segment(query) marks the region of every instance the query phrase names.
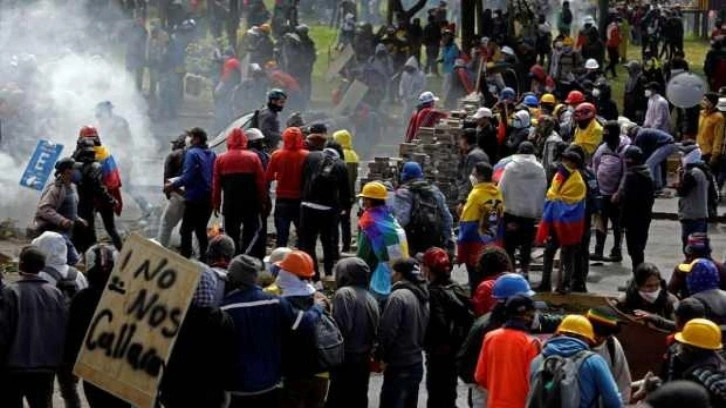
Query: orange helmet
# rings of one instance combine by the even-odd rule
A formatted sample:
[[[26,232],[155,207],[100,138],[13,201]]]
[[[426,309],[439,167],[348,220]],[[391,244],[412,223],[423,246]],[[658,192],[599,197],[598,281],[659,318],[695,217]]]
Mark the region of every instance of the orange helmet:
[[[96,128],[95,127],[90,125],[86,125],[81,128],[79,132],[79,138],[88,137],[98,137],[98,133]]]
[[[585,101],[585,98],[582,92],[574,90],[568,94],[568,95],[565,101],[565,103],[570,104],[579,104]]]
[[[298,250],[294,250],[286,255],[282,261],[275,263],[278,267],[299,277],[304,279],[308,279],[314,277],[314,266],[312,258],[306,252]]]
[[[574,118],[579,121],[580,120],[587,120],[595,118],[596,112],[597,112],[596,108],[593,104],[589,103],[580,103],[575,109],[574,114]]]

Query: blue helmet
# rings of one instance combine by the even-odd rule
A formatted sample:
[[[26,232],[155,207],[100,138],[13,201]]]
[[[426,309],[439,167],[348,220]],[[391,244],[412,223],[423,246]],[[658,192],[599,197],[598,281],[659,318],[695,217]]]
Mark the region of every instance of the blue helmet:
[[[539,104],[537,97],[534,95],[527,95],[524,99],[524,104],[529,107],[537,107]]]
[[[501,90],[499,97],[500,100],[512,100],[516,98],[516,94],[514,90],[510,87],[506,87]]]
[[[492,289],[492,298],[499,300],[505,300],[515,295],[519,294],[531,297],[535,295],[535,293],[531,288],[529,284],[525,278],[518,274],[510,273],[506,273],[496,280]]]

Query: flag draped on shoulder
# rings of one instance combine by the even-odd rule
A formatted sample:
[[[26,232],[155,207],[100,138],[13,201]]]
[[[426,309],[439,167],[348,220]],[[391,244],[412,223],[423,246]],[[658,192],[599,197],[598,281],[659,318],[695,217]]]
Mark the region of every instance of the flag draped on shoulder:
[[[386,206],[381,206],[365,211],[359,221],[359,227],[369,242],[372,251],[379,261],[378,265],[371,275],[371,289],[377,293],[386,295],[390,293],[391,285],[391,267],[393,262],[400,259],[405,259],[409,257],[408,246],[405,231],[395,219]]]
[[[586,185],[580,172],[576,170],[570,170],[564,166],[560,166],[555,175],[551,186],[547,193],[543,214],[537,233],[536,242],[541,243],[545,242],[550,235],[554,235],[561,246],[572,245],[580,243],[584,234]]]
[[[95,157],[101,166],[102,172],[102,180],[109,192],[116,200],[118,204],[114,211],[119,215],[120,215],[122,208],[122,198],[120,189],[122,185],[119,169],[113,156],[105,146],[95,146]]]

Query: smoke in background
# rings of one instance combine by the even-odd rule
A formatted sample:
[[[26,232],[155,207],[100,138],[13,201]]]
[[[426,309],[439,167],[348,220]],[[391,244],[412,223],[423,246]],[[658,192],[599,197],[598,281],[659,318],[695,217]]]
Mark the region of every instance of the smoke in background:
[[[0,87],[5,95],[13,95],[9,100],[14,112],[10,120],[3,119],[3,148],[0,152],[0,189],[3,198],[0,202],[0,218],[11,218],[22,222],[31,219],[39,194],[18,185],[21,174],[38,139],[43,138],[64,145],[63,157],[73,153],[79,128],[87,124],[96,124],[95,107],[98,102],[108,100],[115,106],[115,113],[125,118],[130,126],[130,140],[116,140],[108,135],[100,134],[102,140],[116,158],[126,186],[158,184],[162,165],[152,160],[158,156],[160,144],[152,137],[146,103],[142,95],[136,90],[133,80],[126,70],[123,59],[125,48],[122,23],[107,25],[99,23],[97,14],[89,15],[87,1],[57,2],[50,0],[43,0],[0,10],[0,46],[4,50],[0,59]]]

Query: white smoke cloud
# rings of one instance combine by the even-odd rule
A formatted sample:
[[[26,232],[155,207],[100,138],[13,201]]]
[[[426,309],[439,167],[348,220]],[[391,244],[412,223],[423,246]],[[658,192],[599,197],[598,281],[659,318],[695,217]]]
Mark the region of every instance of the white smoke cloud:
[[[24,74],[10,64],[11,56],[15,59],[35,59],[38,71],[33,77],[33,85],[26,88],[24,102],[31,109],[23,109],[21,114],[29,117],[27,131],[14,134],[13,145],[3,147],[10,152],[0,152],[0,188],[3,198],[0,202],[0,218],[12,218],[24,222],[31,219],[39,194],[18,185],[21,174],[38,139],[43,138],[65,145],[63,156],[70,155],[74,149],[78,131],[82,125],[96,124],[95,107],[98,102],[108,100],[115,106],[114,112],[127,119],[131,131],[130,140],[116,140],[109,135],[100,134],[103,142],[116,158],[125,184],[157,184],[163,167],[157,162],[152,166],[147,166],[159,153],[160,145],[151,132],[151,122],[147,114],[148,109],[144,98],[136,89],[123,61],[124,37],[120,29],[100,30],[95,16],[88,16],[86,1],[60,2],[45,0],[0,9],[0,42],[4,57],[0,61],[0,87],[5,87]]]

